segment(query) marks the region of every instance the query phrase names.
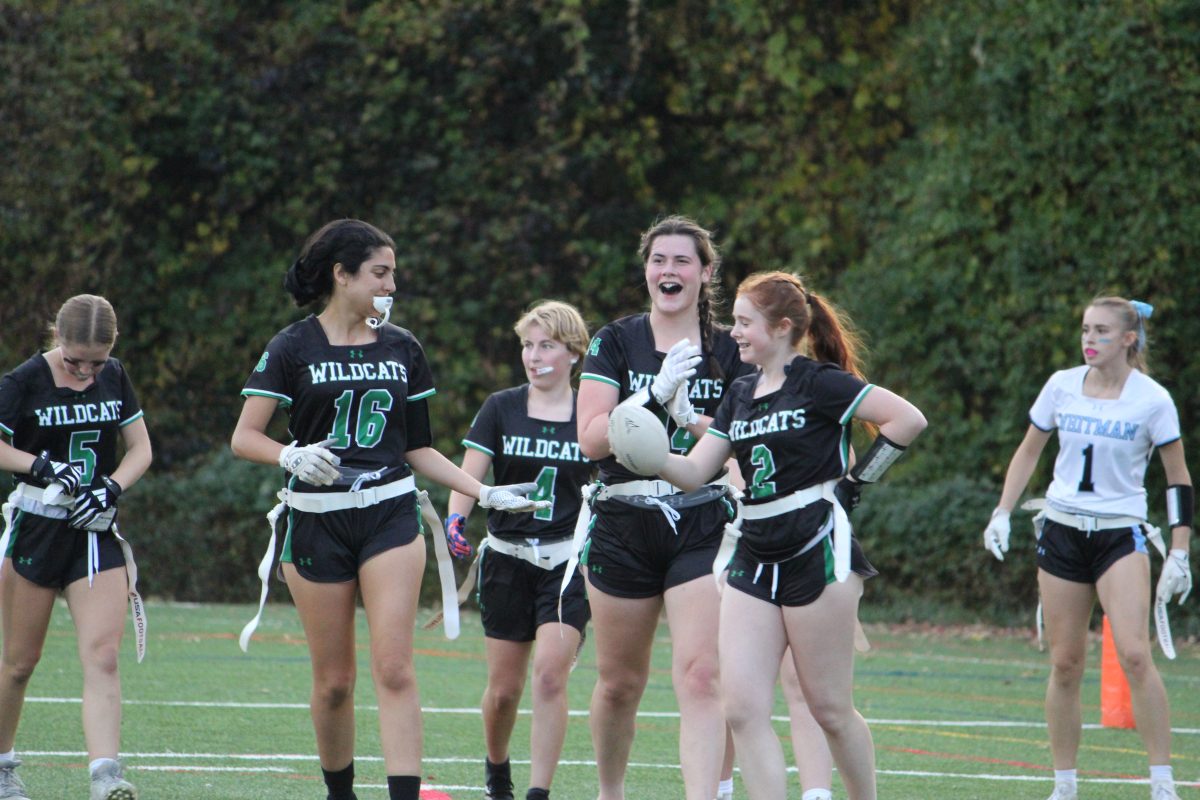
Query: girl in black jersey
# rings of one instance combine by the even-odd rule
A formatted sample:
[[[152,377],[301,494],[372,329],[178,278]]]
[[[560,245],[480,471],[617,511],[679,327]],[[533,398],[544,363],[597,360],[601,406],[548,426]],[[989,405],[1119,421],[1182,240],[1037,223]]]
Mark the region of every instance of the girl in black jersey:
[[[599,674],[591,705],[590,721],[599,774],[599,800],[622,800],[624,779],[635,731],[635,715],[648,678],[651,650],[660,614],[664,606],[672,640],[672,679],[680,711],[680,759],[687,800],[712,800],[717,789],[726,734],[717,685],[716,623],[719,599],[710,569],[730,512],[725,485],[703,486],[687,494],[665,481],[642,479],[615,462],[607,438],[608,413],[620,402],[636,396],[667,416],[672,447],[685,453],[704,432],[727,383],[742,372],[733,339],[712,324],[712,283],[720,263],[710,233],[689,219],[670,216],[644,233],[639,251],[651,300],[651,311],[610,322],[594,336],[583,367],[578,400],[579,439],[584,454],[600,462],[601,489],[591,505],[596,518],[584,554]],[[703,480],[716,480],[723,471],[717,464]],[[694,371],[689,391],[685,380]]]
[[[482,704],[487,757],[485,762],[486,796],[492,800],[513,800],[509,746],[532,652],[533,656],[533,711],[530,750],[530,780],[526,800],[546,800],[565,738],[568,712],[566,684],[589,615],[582,577],[576,574],[562,595],[561,624],[559,614],[560,589],[571,551],[573,531],[581,504],[581,491],[595,471],[591,463],[580,451],[576,434],[575,395],[571,385],[573,366],[584,356],[588,343],[588,330],[577,309],[566,303],[548,300],[533,307],[513,327],[520,339],[527,383],[489,396],[464,439],[463,470],[481,481],[491,468],[498,483],[537,483],[534,499],[551,501],[549,508],[531,515],[489,511],[487,541],[480,549],[479,601],[486,638],[488,681]],[[447,523],[452,539],[459,537],[475,499],[452,492]]]
[[[876,797],[872,739],[865,722],[852,705],[852,683],[855,622],[863,578],[876,574],[851,536],[845,512],[854,506],[860,483],[875,481],[926,425],[922,413],[901,397],[864,382],[858,373],[855,341],[833,308],[791,274],[767,273],[753,275],[740,285],[734,307],[733,335],[743,361],[758,367],[757,373],[738,379],[729,388],[706,435],[687,457],[671,456],[660,474],[683,488],[699,486],[733,454],[748,482],[739,513],[740,535],[721,602],[720,681],[725,713],[733,732],[745,787],[753,800],[786,796],[786,776],[781,747],[770,720],[781,654],[789,644],[806,701],[825,735],[850,799],[867,800]],[[856,418],[879,426],[879,437],[848,475],[849,424]]]
[[[353,799],[354,692],[356,657],[354,634],[356,595],[361,593],[371,632],[371,670],[378,699],[383,753],[391,800],[418,799],[422,740],[420,708],[413,663],[413,629],[426,553],[419,539],[413,470],[443,485],[480,498],[481,505],[515,511],[534,510],[544,507],[504,487],[485,487],[433,449],[426,399],[436,393],[422,348],[411,332],[386,323],[395,287],[395,247],[391,238],[366,222],[348,219],[332,221],[310,236],[284,282],[299,305],[325,300],[323,311],[285,328],[272,339],[243,390],[246,400],[231,442],[236,455],[262,464],[281,464],[291,475],[282,496],[287,504],[287,531],[281,558],[282,570],[304,626],[313,670],[311,709],[320,760],[330,800]],[[280,405],[288,409],[291,444],[282,445],[265,434],[272,415]]]
[[[133,800],[137,790],[124,778],[118,761],[121,715],[118,657],[129,587],[125,556],[114,526],[118,496],[139,480],[152,462],[151,444],[138,401],[123,365],[110,355],[117,336],[117,319],[110,303],[100,296],[78,295],[63,303],[52,327],[54,344],[0,379],[0,434],[0,469],[14,473],[15,487],[5,506],[4,561],[0,584],[4,651],[0,663],[0,798],[27,798],[21,781],[15,774],[14,739],[28,682],[38,662],[56,596],[65,594],[78,637],[83,677],[83,725],[92,779],[91,800]]]

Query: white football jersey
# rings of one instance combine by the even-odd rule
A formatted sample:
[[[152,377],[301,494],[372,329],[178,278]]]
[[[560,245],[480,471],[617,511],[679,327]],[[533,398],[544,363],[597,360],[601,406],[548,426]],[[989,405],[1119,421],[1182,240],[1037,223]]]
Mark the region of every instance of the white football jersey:
[[[1046,495],[1049,504],[1059,510],[1105,516],[1128,516],[1147,519],[1147,506],[1144,477],[1154,449],[1179,439],[1181,435],[1177,410],[1168,392],[1152,378],[1137,370],[1130,373],[1118,399],[1103,399],[1083,396],[1083,381],[1090,368],[1085,365],[1052,374],[1029,412],[1032,424],[1046,432],[1058,429],[1059,449],[1055,464],[1053,481]]]

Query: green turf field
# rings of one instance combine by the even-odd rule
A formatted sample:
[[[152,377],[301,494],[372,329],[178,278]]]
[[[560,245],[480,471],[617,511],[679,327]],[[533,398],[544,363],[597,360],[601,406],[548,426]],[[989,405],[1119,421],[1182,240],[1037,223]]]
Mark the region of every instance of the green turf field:
[[[253,612],[251,606],[149,605],[149,651],[144,664],[134,663],[132,635],[128,635],[122,658],[125,704],[123,756],[144,800],[219,798],[320,800],[324,797],[306,704],[309,678],[307,655],[294,608],[270,606],[248,655],[240,653],[234,637]],[[857,662],[857,701],[876,738],[880,798],[927,800],[974,798],[1044,798],[1050,792],[1050,761],[1040,705],[1048,666],[1027,634],[964,628],[949,630],[866,626],[874,648]],[[478,704],[486,675],[479,618],[467,612],[461,638],[450,643],[437,632],[418,631],[417,661],[425,718],[424,783],[427,797],[478,798],[482,796],[482,732]],[[35,799],[84,797],[87,789],[78,700],[80,680],[70,619],[65,606],[56,609],[44,656],[32,682],[17,743],[24,777]],[[644,701],[628,780],[629,800],[683,797],[677,766],[675,705],[668,674],[669,644],[664,627]],[[1084,688],[1085,729],[1080,763],[1081,799],[1146,798],[1144,759],[1136,732],[1099,729],[1098,642]],[[1183,799],[1200,794],[1200,644],[1181,644],[1176,662],[1159,659],[1173,706],[1175,765]],[[555,798],[587,800],[596,796],[586,710],[595,674],[590,644],[571,679],[571,725],[554,788]],[[357,766],[360,798],[387,798],[367,658],[365,617],[360,612],[360,668]],[[514,778],[522,798],[528,773],[528,716],[523,714],[514,737]],[[794,781],[788,797],[800,797]],[[776,727],[786,735],[783,716]]]

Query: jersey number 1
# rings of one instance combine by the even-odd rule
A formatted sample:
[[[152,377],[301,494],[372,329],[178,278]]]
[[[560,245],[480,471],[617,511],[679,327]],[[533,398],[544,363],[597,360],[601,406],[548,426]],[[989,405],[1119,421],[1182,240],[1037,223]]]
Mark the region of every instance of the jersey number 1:
[[[1094,444],[1089,444],[1082,452],[1084,462],[1082,478],[1078,485],[1078,491],[1083,492],[1094,492],[1094,485],[1092,481],[1092,468],[1093,462]]]

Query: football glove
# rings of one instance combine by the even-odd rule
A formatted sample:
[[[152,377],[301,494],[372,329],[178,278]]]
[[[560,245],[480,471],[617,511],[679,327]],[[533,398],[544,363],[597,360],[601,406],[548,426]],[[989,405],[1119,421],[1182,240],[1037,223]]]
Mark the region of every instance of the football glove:
[[[525,483],[492,487],[484,485],[479,490],[479,503],[481,507],[513,512],[530,512],[550,507],[551,503],[547,500],[535,501],[523,496],[538,489],[537,483]]]
[[[700,347],[692,345],[687,338],[681,340],[671,347],[665,356],[659,372],[651,383],[651,392],[655,400],[661,405],[666,406],[681,385],[694,375],[697,367],[702,359]]]
[[[834,494],[839,503],[848,515],[857,507],[860,501],[863,484],[853,480],[848,477],[844,477],[835,485]]]
[[[1011,529],[1010,518],[1010,512],[998,507],[992,512],[992,516],[983,534],[983,546],[988,550],[999,560],[1004,561],[1004,553],[1008,552]]]
[[[445,534],[449,551],[455,558],[462,559],[470,558],[473,552],[472,546],[464,534],[466,519],[462,514],[451,513],[445,521]]]
[[[306,483],[319,486],[330,486],[341,474],[336,468],[341,460],[326,447],[333,440],[326,440],[318,443],[297,447],[295,441],[284,447],[279,456],[279,465]]]
[[[36,478],[45,486],[49,486],[53,483],[60,484],[63,494],[73,496],[77,494],[81,486],[83,478],[83,472],[72,464],[65,462],[51,461],[47,451],[42,451],[33,462],[30,469],[30,474]]]
[[[74,509],[69,518],[70,527],[95,532],[107,531],[114,523],[117,513],[117,500],[122,492],[120,485],[108,476],[100,476],[90,487],[76,498]]]
[[[669,399],[666,408],[672,419],[678,427],[684,428],[699,421],[699,416],[689,398],[688,382],[684,380]]]
[[[1165,559],[1156,590],[1156,600],[1161,603],[1167,603],[1176,593],[1181,595],[1178,602],[1182,604],[1189,596],[1193,582],[1187,549],[1171,549]]]

